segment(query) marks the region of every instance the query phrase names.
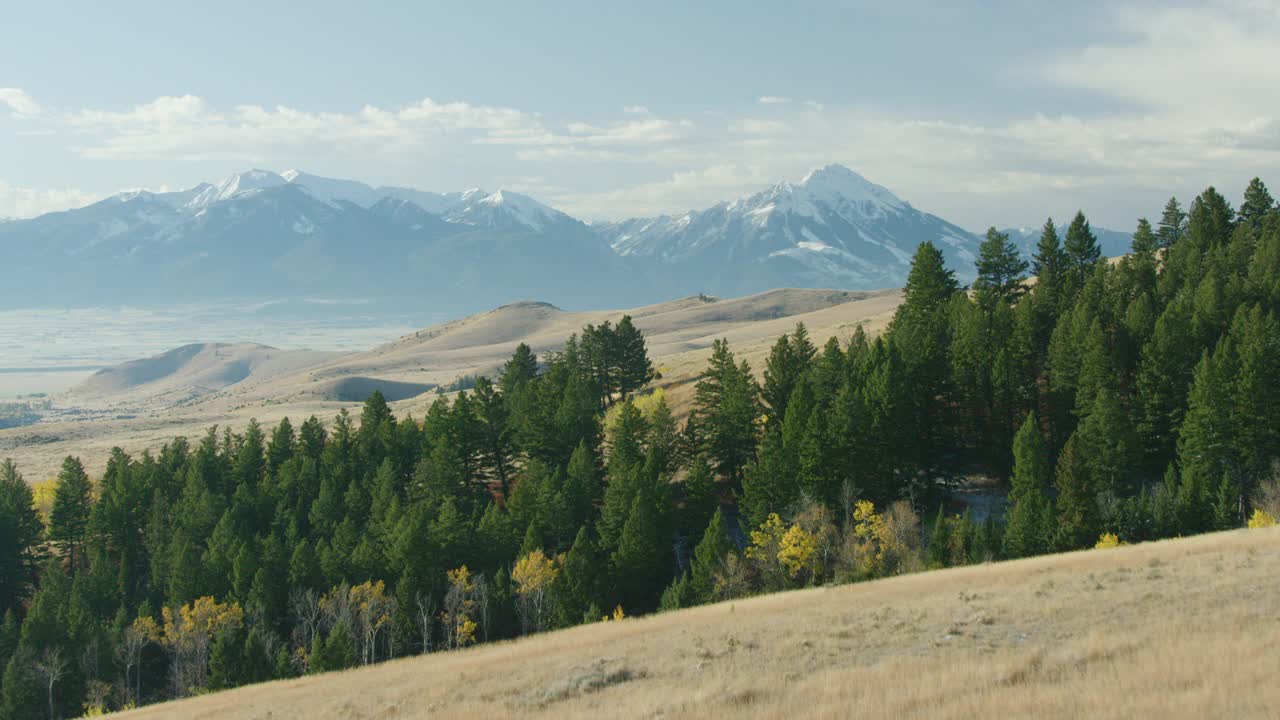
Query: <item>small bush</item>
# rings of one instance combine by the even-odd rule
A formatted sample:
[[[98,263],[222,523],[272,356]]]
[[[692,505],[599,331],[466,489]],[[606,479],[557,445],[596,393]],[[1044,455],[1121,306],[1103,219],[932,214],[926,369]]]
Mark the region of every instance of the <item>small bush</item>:
[[[1102,549],[1115,548],[1127,544],[1120,540],[1116,534],[1107,532],[1102,534],[1095,546],[1095,549]]]
[[[1275,526],[1278,522],[1271,514],[1261,509],[1256,509],[1248,522],[1248,528],[1253,529]]]

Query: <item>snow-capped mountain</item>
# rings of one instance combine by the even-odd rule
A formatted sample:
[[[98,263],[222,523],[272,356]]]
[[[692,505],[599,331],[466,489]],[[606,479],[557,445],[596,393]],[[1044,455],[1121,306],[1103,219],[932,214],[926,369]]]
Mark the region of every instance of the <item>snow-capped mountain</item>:
[[[900,286],[918,244],[929,239],[938,245],[961,280],[971,280],[979,237],[920,209],[843,166],[832,165],[813,171],[798,182],[782,182],[756,194],[686,214],[589,225],[527,196],[507,190],[436,193],[319,176],[297,171],[249,170],[178,192],[130,191],[81,208],[0,224],[0,259],[6,271],[0,299],[12,306],[183,302],[335,295],[379,299],[446,312],[471,311],[518,299],[540,299],[574,308],[633,305],[697,293],[735,295],[788,286],[860,289]],[[1014,236],[1020,243],[1033,245],[1039,231]],[[1107,231],[1096,230],[1108,252],[1113,252]]]
[[[618,256],[585,224],[522,195],[507,191],[440,194],[321,177],[297,171],[250,170],[179,192],[130,191],[81,208],[0,225],[0,254],[8,282],[0,283],[0,300],[13,306],[46,305],[62,306],[112,302],[154,303],[304,296],[342,296],[393,300],[444,312],[465,312],[519,299],[544,298],[571,306],[589,307],[606,298],[633,303],[648,296],[649,286],[635,281]]]
[[[899,286],[904,282],[914,250],[927,239],[938,245],[961,280],[972,278],[979,238],[964,229],[915,208],[885,188],[871,182],[844,166],[830,165],[811,172],[797,183],[783,182],[757,194],[676,217],[645,218],[595,226],[621,256],[643,258],[714,279],[710,292],[739,293],[780,286],[816,286],[858,288]]]

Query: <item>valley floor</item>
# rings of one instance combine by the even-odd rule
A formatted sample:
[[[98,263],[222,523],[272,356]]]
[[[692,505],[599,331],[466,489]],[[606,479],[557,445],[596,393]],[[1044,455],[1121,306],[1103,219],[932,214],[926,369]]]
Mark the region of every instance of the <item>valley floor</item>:
[[[854,585],[784,593],[636,619],[585,626],[522,640],[412,658],[365,669],[254,686],[141,709],[123,718],[245,718],[592,717],[919,717],[944,718],[1007,717],[1175,718],[1280,717],[1280,528],[1228,532],[1154,543],[931,572]]]

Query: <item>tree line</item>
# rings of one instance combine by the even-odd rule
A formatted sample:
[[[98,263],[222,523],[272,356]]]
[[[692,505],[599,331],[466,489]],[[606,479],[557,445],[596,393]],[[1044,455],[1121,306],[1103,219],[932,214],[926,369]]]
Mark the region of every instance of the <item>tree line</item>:
[[[803,324],[774,343],[760,377],[722,341],[716,341],[685,422],[679,422],[659,389],[643,337],[630,318],[585,328],[558,351],[539,355],[521,344],[496,378],[476,377],[474,387],[434,401],[424,418],[397,418],[376,392],[353,417],[217,430],[134,457],[116,448],[95,484],[75,457],[63,462],[47,519],[33,509],[31,491],[12,462],[0,464],[0,718],[65,717],[531,633],[809,584],[853,581],[921,569],[1202,532],[1274,519],[1280,499],[1272,468],[1280,452],[1280,209],[1257,179],[1237,212],[1211,187],[1184,209],[1172,199],[1155,225],[1140,220],[1129,257],[1106,262],[1082,213],[1060,234],[1049,221],[1030,263],[994,228],[981,246],[975,283],[963,289],[932,242],[919,245],[899,309],[885,332],[814,344]],[[1010,488],[1004,517],[957,513],[949,492],[978,476]]]

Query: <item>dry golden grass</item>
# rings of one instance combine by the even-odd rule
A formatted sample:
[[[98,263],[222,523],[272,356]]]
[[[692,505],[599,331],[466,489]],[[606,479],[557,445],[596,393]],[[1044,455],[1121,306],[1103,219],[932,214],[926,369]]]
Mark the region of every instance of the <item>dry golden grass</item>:
[[[360,670],[250,687],[137,710],[130,718],[305,718],[702,717],[937,717],[1135,718],[1280,717],[1280,528],[1269,528],[912,575],[857,585],[785,593],[639,619],[581,627],[518,641],[405,660]]]

